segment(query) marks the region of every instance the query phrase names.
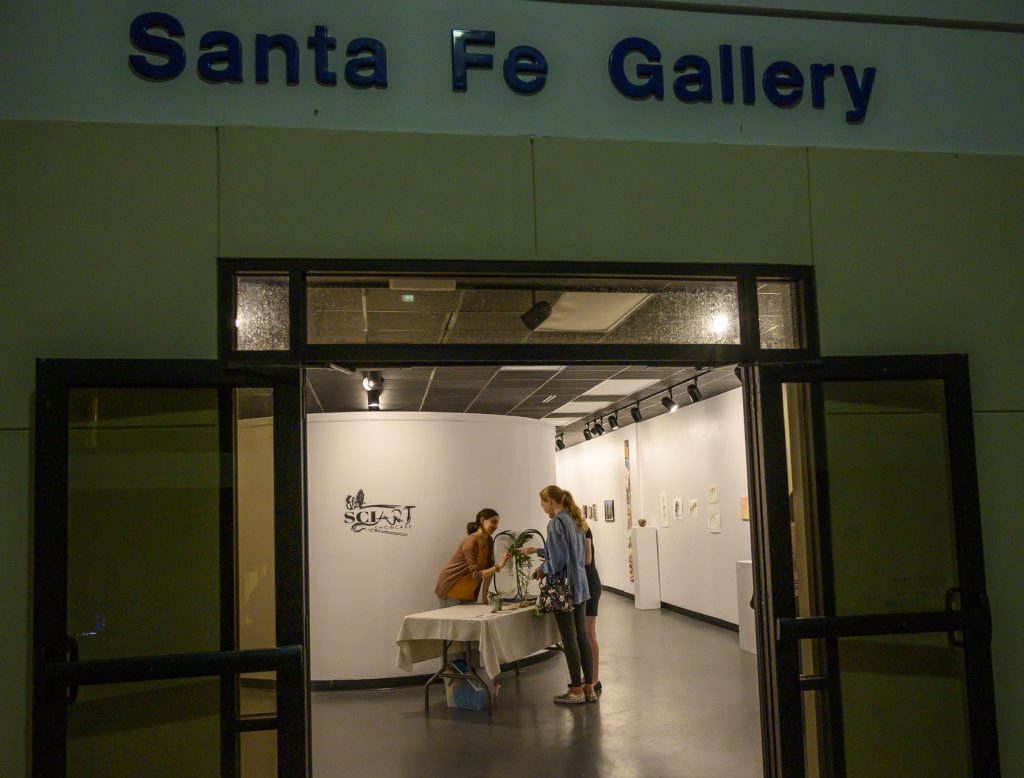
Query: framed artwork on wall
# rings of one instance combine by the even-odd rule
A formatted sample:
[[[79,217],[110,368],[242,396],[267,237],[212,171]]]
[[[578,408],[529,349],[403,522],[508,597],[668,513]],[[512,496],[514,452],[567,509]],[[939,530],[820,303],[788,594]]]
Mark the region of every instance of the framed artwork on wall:
[[[615,517],[614,516],[614,500],[605,500],[604,504],[605,514],[605,522],[613,522]]]
[[[708,519],[707,523],[709,532],[717,534],[721,532],[721,523],[720,510],[718,504],[713,504],[708,506]]]
[[[694,519],[699,518],[699,504],[697,499],[690,498],[688,501],[688,514],[689,518]]]

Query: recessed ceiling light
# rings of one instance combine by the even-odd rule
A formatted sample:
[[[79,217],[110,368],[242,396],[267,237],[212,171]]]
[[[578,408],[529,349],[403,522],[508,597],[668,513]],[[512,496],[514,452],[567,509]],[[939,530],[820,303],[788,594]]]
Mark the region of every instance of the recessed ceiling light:
[[[572,414],[583,414],[592,413],[605,408],[608,402],[602,401],[572,401],[559,407],[553,412],[567,415]]]
[[[656,382],[657,379],[607,379],[582,394],[587,395],[612,396],[624,397],[639,391]]]

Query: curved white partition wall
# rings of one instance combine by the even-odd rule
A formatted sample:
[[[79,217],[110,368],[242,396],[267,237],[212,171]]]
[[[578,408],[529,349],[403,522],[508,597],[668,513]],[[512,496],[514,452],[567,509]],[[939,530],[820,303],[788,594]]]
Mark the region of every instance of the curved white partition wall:
[[[554,430],[549,424],[519,417],[450,413],[357,413],[312,414],[307,418],[310,632],[311,680],[316,681],[392,678],[406,674],[396,666],[397,648],[394,642],[404,615],[439,607],[433,591],[437,574],[466,533],[465,526],[483,506],[496,509],[502,517],[501,529],[545,528],[547,519],[539,508],[538,490],[555,480]],[[436,660],[416,667],[415,674],[435,671]]]

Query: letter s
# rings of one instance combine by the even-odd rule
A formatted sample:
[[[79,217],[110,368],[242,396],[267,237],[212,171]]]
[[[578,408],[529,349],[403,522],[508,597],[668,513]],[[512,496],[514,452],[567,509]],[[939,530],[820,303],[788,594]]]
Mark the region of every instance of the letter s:
[[[185,33],[182,24],[173,16],[160,12],[147,12],[136,17],[132,22],[130,28],[130,37],[133,45],[136,49],[146,53],[166,57],[167,62],[162,64],[153,64],[143,55],[131,55],[129,59],[130,67],[139,77],[150,80],[161,81],[174,79],[182,73],[186,65],[186,57],[184,49],[176,42],[167,38],[150,34],[148,28],[155,27],[162,28],[171,37],[182,37]]]

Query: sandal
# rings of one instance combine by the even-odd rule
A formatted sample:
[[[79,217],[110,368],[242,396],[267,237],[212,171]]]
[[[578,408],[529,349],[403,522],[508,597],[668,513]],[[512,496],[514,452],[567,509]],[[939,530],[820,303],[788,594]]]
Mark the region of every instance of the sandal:
[[[593,703],[598,701],[598,697],[595,690],[595,686],[590,684],[584,684],[582,688],[587,703]]]

